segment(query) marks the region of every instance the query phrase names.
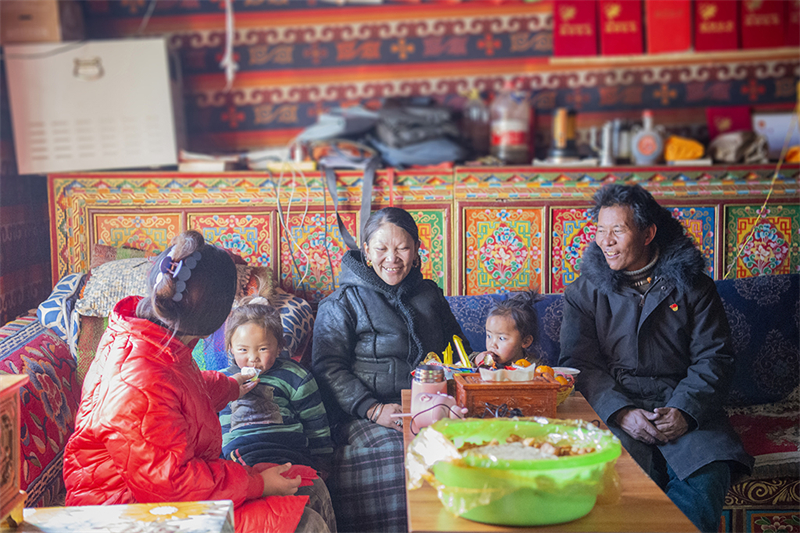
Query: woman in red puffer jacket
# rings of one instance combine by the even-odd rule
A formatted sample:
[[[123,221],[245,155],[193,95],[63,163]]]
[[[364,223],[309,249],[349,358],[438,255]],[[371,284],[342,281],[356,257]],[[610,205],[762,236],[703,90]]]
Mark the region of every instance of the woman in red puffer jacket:
[[[65,449],[64,470],[68,506],[214,500],[233,500],[236,532],[297,531],[329,531],[320,515],[305,506],[308,496],[293,496],[301,484],[308,485],[316,472],[301,466],[261,464],[251,468],[220,458],[222,441],[217,412],[255,386],[240,375],[229,378],[216,371],[200,371],[190,354],[198,339],[214,332],[223,324],[231,308],[236,288],[236,269],[230,256],[223,250],[207,244],[199,233],[190,230],[176,237],[172,246],[158,257],[149,275],[150,296],[125,298],[116,305],[83,386],[82,398],[73,433]]]

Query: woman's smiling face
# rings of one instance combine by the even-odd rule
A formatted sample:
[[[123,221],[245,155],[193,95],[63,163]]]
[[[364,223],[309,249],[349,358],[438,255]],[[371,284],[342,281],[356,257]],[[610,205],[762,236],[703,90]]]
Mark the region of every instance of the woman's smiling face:
[[[395,224],[385,223],[378,228],[371,236],[369,242],[364,243],[364,251],[367,259],[372,263],[372,267],[381,279],[389,285],[397,285],[410,273],[418,256],[417,254],[418,248],[410,234]]]

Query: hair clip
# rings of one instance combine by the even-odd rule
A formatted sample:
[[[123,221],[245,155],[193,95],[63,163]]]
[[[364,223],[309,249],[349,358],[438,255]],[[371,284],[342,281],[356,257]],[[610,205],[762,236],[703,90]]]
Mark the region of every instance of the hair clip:
[[[191,270],[195,268],[198,262],[202,257],[201,253],[197,251],[179,261],[175,261],[173,257],[174,247],[161,261],[159,265],[160,272],[156,278],[156,284],[159,284],[167,274],[175,280],[176,280],[175,293],[172,298],[175,301],[180,301],[184,298],[182,293],[186,290],[186,282],[191,276]]]
[[[248,302],[249,304],[264,305],[269,305],[269,301],[265,298],[262,296],[257,296]]]

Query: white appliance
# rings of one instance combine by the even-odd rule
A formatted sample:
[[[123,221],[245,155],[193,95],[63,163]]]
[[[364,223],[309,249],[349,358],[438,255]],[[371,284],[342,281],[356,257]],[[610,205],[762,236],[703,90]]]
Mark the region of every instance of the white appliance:
[[[177,164],[177,152],[175,111],[182,117],[182,109],[173,109],[174,82],[170,79],[167,45],[164,38],[136,39],[6,45],[4,52],[18,170],[20,174],[41,174],[55,172],[150,167]]]

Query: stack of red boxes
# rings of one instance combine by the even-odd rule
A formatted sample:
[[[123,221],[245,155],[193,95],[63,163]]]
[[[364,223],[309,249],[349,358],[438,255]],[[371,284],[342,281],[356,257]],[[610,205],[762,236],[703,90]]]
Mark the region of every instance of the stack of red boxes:
[[[555,56],[595,56],[599,50],[602,55],[637,55],[645,51],[650,54],[696,51],[715,51],[792,46],[800,46],[800,0],[553,0],[553,18],[554,24],[553,47]]]
[[[694,5],[694,18],[695,22],[694,41],[695,51],[733,50],[738,48],[739,33],[738,22],[738,4],[730,0],[697,0]]]
[[[691,7],[690,0],[647,0],[645,3],[647,52],[651,54],[669,52],[685,52],[691,50]]]
[[[599,20],[600,48],[603,55],[641,54],[643,50],[642,9],[642,2],[626,0],[599,0]]]
[[[784,22],[786,15],[786,2],[782,0],[742,0],[740,4],[740,17],[742,33],[741,38],[741,47],[746,49],[753,48],[768,48],[785,46],[785,31]]]
[[[554,32],[553,39],[554,56],[588,56],[597,54],[596,1],[592,0],[554,0],[553,7]]]

